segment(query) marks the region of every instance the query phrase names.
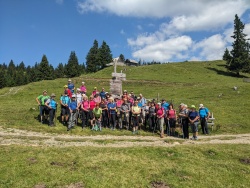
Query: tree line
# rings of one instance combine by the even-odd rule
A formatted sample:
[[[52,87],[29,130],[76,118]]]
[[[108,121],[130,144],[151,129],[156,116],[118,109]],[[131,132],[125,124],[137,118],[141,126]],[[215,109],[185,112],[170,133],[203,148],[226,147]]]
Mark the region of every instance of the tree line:
[[[235,40],[232,44],[232,50],[230,51],[226,48],[222,59],[226,61],[226,66],[228,70],[234,72],[238,77],[240,74],[240,72],[246,73],[250,73],[250,46],[249,42],[250,38],[247,38],[247,34],[244,33],[245,24],[241,21],[237,14],[235,15],[234,24],[234,31],[232,36],[231,37]]]
[[[0,82],[0,88],[17,86],[27,84],[33,82],[44,80],[52,80],[58,78],[70,78],[80,76],[81,74],[95,72],[100,70],[104,68],[106,64],[112,62],[112,56],[111,51],[105,40],[99,48],[97,40],[95,40],[93,46],[89,51],[86,57],[86,63],[79,64],[79,62],[76,53],[73,51],[71,52],[67,63],[65,64],[61,63],[55,68],[50,64],[46,56],[47,55],[43,55],[40,63],[36,62],[34,66],[25,66],[24,61],[16,65],[12,59],[8,65],[4,63],[0,65],[0,75],[1,73]]]

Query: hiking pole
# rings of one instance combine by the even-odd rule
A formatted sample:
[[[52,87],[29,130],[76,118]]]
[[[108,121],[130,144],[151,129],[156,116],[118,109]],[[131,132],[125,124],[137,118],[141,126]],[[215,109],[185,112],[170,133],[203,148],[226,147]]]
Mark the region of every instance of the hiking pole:
[[[56,115],[57,109],[55,109],[54,118],[54,124],[56,127],[56,122],[57,118]]]
[[[170,136],[170,127],[169,118],[168,121],[168,136]]]

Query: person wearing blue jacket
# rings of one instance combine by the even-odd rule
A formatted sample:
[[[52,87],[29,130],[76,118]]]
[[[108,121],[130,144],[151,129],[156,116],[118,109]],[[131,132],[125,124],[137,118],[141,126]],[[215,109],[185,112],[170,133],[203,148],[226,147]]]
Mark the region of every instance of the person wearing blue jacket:
[[[67,131],[68,131],[73,128],[74,128],[76,117],[76,113],[78,109],[78,105],[76,99],[76,95],[74,94],[73,93],[71,101],[69,103],[69,107],[70,115],[68,125]]]
[[[210,111],[208,110],[209,109],[203,106],[205,105],[201,104],[198,106],[200,107],[199,110],[200,121],[202,130],[202,133],[207,135],[208,133],[209,135],[209,132],[207,124],[207,120],[209,119],[210,115]]]

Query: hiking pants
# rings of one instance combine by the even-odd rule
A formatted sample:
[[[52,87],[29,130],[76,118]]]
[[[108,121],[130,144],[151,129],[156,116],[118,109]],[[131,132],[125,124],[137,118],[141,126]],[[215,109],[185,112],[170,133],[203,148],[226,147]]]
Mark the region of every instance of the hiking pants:
[[[88,125],[88,122],[89,116],[87,111],[82,110],[82,128],[83,128]]]
[[[155,122],[155,116],[152,115],[152,116],[148,118],[149,122],[149,129],[152,130],[154,129],[156,125]]]
[[[102,121],[101,119],[102,123],[103,128],[104,127],[108,127],[108,112],[105,110],[103,110],[102,113]]]
[[[201,118],[200,121],[203,135],[204,134],[209,134],[208,126],[207,125],[207,121],[205,117]]]
[[[76,117],[76,113],[70,113],[70,115],[68,123],[68,129],[72,128],[75,124]]]
[[[189,130],[188,123],[188,119],[182,119],[182,127],[184,136],[184,140],[185,138],[189,139]]]
[[[49,125],[53,125],[53,122],[55,114],[55,109],[50,109],[49,114]]]
[[[110,125],[110,128],[115,129],[116,127],[116,114],[110,114],[110,123],[109,121]]]

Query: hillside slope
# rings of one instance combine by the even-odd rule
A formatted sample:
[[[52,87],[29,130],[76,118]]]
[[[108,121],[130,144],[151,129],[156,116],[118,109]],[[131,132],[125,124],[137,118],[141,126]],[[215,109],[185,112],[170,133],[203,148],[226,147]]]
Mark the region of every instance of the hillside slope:
[[[129,91],[133,90],[135,94],[143,93],[146,98],[163,98],[173,102],[176,108],[181,101],[189,106],[193,104],[197,106],[202,103],[212,111],[216,119],[216,129],[213,133],[245,133],[250,131],[250,118],[247,118],[250,107],[250,83],[243,82],[243,76],[239,78],[226,71],[224,61],[214,61],[212,62],[193,62],[177,63],[161,64],[136,67],[117,67],[118,72],[123,71],[127,77],[127,81],[123,82],[123,88]],[[49,94],[56,93],[58,102],[60,96],[63,91],[63,85],[67,84],[67,79],[58,79],[51,81],[45,81],[37,82],[15,88],[5,88],[0,90],[0,101],[1,105],[0,122],[3,126],[12,126],[24,128],[33,128],[41,124],[35,119],[39,111],[29,109],[33,108],[37,109],[35,98],[46,88]],[[98,88],[104,87],[109,91],[109,80],[114,67],[109,67],[94,74],[83,75],[80,77],[71,79],[75,82],[76,87],[79,87],[81,82],[85,80],[89,95],[95,85]],[[234,85],[238,87],[238,91],[233,89]],[[244,77],[250,77],[250,74],[245,74]]]

